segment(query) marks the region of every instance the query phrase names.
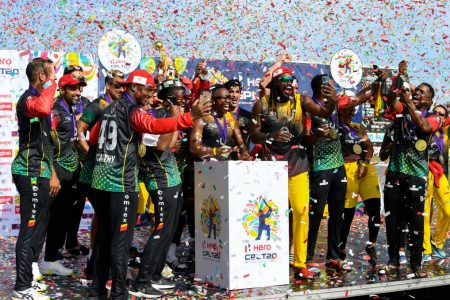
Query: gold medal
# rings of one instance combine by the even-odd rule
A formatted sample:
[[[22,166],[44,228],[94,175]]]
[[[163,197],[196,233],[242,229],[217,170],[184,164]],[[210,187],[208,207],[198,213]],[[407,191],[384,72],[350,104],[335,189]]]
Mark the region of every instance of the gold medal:
[[[140,157],[144,157],[146,153],[146,145],[142,143],[139,143],[138,149],[138,153]]]
[[[50,130],[51,137],[54,142],[57,142],[57,135],[56,131],[52,129],[53,130]]]
[[[360,154],[362,153],[362,147],[358,144],[354,144],[353,147],[353,151],[354,153],[359,155]]]
[[[421,139],[417,140],[415,144],[415,148],[419,151],[423,151],[427,148],[427,144],[425,140]]]
[[[329,130],[329,135],[332,139],[336,139],[337,135],[337,133],[336,129],[331,127]]]

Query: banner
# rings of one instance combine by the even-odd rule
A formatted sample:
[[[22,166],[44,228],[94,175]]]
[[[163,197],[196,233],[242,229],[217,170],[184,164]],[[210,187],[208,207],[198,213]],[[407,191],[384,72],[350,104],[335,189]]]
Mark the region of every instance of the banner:
[[[16,103],[29,84],[25,72],[27,64],[35,57],[45,57],[54,61],[58,79],[62,76],[64,68],[69,65],[81,65],[88,84],[83,90],[82,95],[91,100],[97,98],[99,94],[104,92],[105,83],[104,78],[106,71],[95,54],[82,53],[44,52],[32,51],[0,50],[0,172],[0,235],[14,235],[18,233],[19,216],[19,198],[12,180],[10,168],[11,163],[17,152],[18,142],[17,123],[15,109]],[[259,97],[259,84],[261,79],[274,63],[268,62],[235,61],[223,60],[211,60],[206,63],[213,83],[224,83],[230,79],[235,78],[241,81],[243,88],[240,105],[241,109],[250,112],[254,103]],[[330,73],[329,65],[303,62],[286,64],[292,71],[298,82],[300,94],[312,95],[310,84],[311,79],[318,74]],[[192,79],[197,65],[205,60],[180,57],[173,57],[173,65],[178,74]],[[154,75],[161,59],[152,57],[143,57],[140,62],[138,68],[143,69]],[[363,68],[363,81],[366,79],[372,81],[370,69]],[[360,106],[354,120],[358,122],[362,122],[362,109]],[[382,140],[383,130],[379,130],[374,137],[374,141]],[[88,218],[92,212],[89,205],[83,216]],[[88,226],[88,220],[83,219],[81,228]]]
[[[12,179],[11,170],[11,164],[18,151],[18,132],[16,114],[16,104],[23,92],[28,88],[29,84],[25,71],[28,63],[35,57],[45,57],[54,61],[58,79],[62,76],[64,68],[68,65],[79,65],[83,67],[85,76],[88,84],[83,90],[82,95],[90,99],[96,98],[98,94],[97,65],[93,56],[89,54],[68,53],[56,52],[40,52],[8,50],[0,50],[0,235],[5,236],[17,235],[20,223],[20,199]],[[87,228],[88,224],[87,219],[82,221],[80,228]],[[88,209],[83,214],[88,215],[92,213],[92,208],[87,206]]]

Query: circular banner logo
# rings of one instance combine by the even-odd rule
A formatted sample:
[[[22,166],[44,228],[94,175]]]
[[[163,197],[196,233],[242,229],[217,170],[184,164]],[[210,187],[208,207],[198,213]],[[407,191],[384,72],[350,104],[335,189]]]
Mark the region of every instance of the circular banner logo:
[[[362,76],[362,65],[361,61],[357,55],[351,50],[347,49],[342,49],[333,55],[331,60],[330,67],[332,76],[335,81],[341,88],[348,89],[353,88],[357,86],[361,80]]]
[[[273,200],[266,200],[264,196],[260,196],[256,199],[252,199],[248,201],[243,212],[244,214],[242,218],[242,225],[247,235],[248,236],[254,238],[258,241],[262,238],[265,240],[275,239],[280,226],[280,220],[279,209]]]
[[[140,45],[134,36],[127,32],[120,30],[114,30],[106,33],[100,40],[98,48],[98,53],[100,61],[105,69],[110,70],[115,69],[127,74],[136,69],[140,62],[142,53]]]

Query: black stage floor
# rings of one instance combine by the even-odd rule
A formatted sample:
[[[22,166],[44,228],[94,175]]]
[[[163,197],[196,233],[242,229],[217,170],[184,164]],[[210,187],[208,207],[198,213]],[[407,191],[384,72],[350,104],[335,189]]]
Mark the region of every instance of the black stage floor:
[[[228,299],[233,298],[278,299],[292,298],[305,299],[335,299],[366,295],[373,299],[397,299],[395,298],[382,298],[381,294],[389,292],[398,292],[409,293],[411,299],[415,298],[413,290],[439,286],[450,285],[450,268],[448,259],[439,260],[435,259],[426,264],[426,268],[433,274],[431,278],[421,279],[414,279],[407,265],[402,265],[398,276],[392,277],[381,275],[369,266],[364,248],[367,237],[367,216],[361,215],[355,217],[348,243],[348,258],[353,270],[340,274],[333,274],[327,273],[323,265],[319,266],[320,275],[313,280],[296,280],[291,277],[291,283],[287,286],[278,286],[241,290],[223,290],[195,280],[193,272],[190,276],[182,276],[175,274],[174,278],[177,288],[164,298],[169,299]],[[86,263],[86,257],[68,259],[65,263],[76,271],[76,275],[64,278],[60,277],[45,276],[44,279],[48,286],[48,293],[52,299],[86,299],[88,287],[84,286],[80,279]],[[0,237],[0,299],[10,299],[10,294],[13,287],[15,276],[15,246],[16,238],[8,237],[9,238]],[[377,249],[380,269],[387,261],[387,249],[384,225],[381,225]],[[326,220],[323,220],[317,247],[315,260],[322,263],[325,259],[326,243]],[[136,230],[135,237],[135,244],[142,249],[150,228],[143,227]],[[193,244],[185,242],[179,249],[179,254],[186,256],[192,254]],[[80,240],[88,246],[88,232],[80,232]],[[131,266],[129,277],[132,278],[136,275],[137,269]],[[435,297],[432,299],[448,299],[446,295],[444,298]],[[445,249],[449,249],[448,243]]]

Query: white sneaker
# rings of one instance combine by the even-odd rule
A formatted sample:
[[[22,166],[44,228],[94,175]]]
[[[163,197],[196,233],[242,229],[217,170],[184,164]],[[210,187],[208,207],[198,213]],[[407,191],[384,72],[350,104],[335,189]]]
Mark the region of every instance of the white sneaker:
[[[23,291],[18,291],[14,290],[12,294],[12,300],[18,300],[22,299],[31,300],[50,300],[50,297],[46,296],[48,295],[39,294],[35,289],[31,288],[28,289]]]
[[[33,277],[33,281],[40,281],[44,278],[43,277],[39,269],[38,263],[37,262],[33,262],[32,265],[32,271]]]
[[[47,290],[47,285],[44,283],[39,282],[35,281],[32,281],[31,286],[34,289],[38,292],[43,292]]]
[[[402,251],[400,251],[399,254],[399,263],[402,264],[407,264],[406,253]]]
[[[42,261],[39,267],[42,273],[46,275],[51,275],[68,276],[73,275],[73,270],[65,267],[62,265],[61,261],[50,262],[46,261]]]
[[[172,270],[166,263],[161,274],[162,276],[166,278],[170,278],[174,277],[174,275]]]

